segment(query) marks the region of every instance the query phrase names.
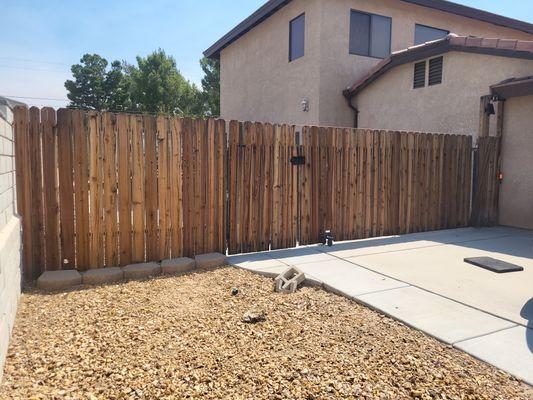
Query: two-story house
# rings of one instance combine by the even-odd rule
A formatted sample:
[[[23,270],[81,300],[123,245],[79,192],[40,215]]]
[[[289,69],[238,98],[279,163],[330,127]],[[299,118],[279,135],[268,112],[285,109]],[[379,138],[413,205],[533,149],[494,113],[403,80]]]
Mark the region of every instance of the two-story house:
[[[306,124],[344,126],[354,126],[354,105],[350,96],[343,96],[343,92],[365,76],[378,64],[392,53],[423,43],[445,37],[450,33],[465,36],[527,40],[533,40],[533,25],[480,10],[441,0],[271,0],[223,37],[205,52],[206,57],[219,58],[221,63],[221,114],[224,119],[252,120],[266,122],[285,122],[300,125]]]

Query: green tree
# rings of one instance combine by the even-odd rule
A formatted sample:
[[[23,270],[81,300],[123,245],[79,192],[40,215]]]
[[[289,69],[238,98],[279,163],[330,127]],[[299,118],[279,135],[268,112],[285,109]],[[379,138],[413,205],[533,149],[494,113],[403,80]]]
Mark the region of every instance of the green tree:
[[[203,114],[203,108],[200,92],[197,87],[185,79],[176,67],[176,63],[173,57],[167,56],[163,50],[159,49],[145,58],[138,56],[137,61],[138,67],[130,66],[128,70],[131,80],[131,88],[130,92],[133,108],[139,112],[160,113],[169,115],[198,116]]]
[[[127,111],[131,109],[130,89],[131,85],[131,81],[129,75],[127,75],[127,65],[118,61],[114,61],[111,65],[111,69],[107,73],[104,87],[106,92],[106,109],[113,111]]]
[[[101,110],[105,107],[106,99],[106,91],[105,87],[106,75],[106,69],[108,64],[107,60],[96,54],[85,54],[81,59],[79,64],[72,65],[71,69],[74,80],[66,80],[65,87],[69,92],[67,95],[70,101],[70,107],[77,108],[84,108],[97,110]]]
[[[129,79],[125,72],[125,67],[120,61],[114,61],[111,65],[111,69],[107,71],[108,61],[102,57],[96,54],[87,54],[82,57],[79,64],[73,65],[71,69],[74,79],[65,81],[65,87],[68,91],[67,97],[70,101],[69,107],[98,110],[127,111],[130,105],[129,92]]]
[[[203,57],[199,62],[204,73],[204,77],[201,82],[202,86],[202,94],[207,116],[220,117],[220,61]]]

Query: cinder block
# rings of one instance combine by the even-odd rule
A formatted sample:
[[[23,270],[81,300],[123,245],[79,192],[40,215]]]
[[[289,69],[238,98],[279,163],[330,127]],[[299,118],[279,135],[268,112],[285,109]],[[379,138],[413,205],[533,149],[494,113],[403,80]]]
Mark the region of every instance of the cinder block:
[[[291,267],[277,277],[275,279],[275,291],[279,293],[286,293],[288,294],[295,293],[298,287],[305,279],[304,273],[295,267]]]
[[[168,260],[164,260],[161,264],[163,274],[172,274],[186,272],[190,271],[194,269],[196,265],[195,260],[190,258],[184,257],[182,258],[172,259]]]
[[[60,271],[46,271],[38,278],[37,282],[37,286],[42,289],[47,290],[59,290],[69,288],[78,285],[82,284],[82,276],[78,271],[74,270],[64,270]]]
[[[210,253],[196,256],[195,259],[197,268],[209,268],[221,266],[226,263],[226,256],[220,253]]]
[[[82,280],[83,284],[90,285],[98,285],[112,283],[121,282],[124,278],[124,273],[122,269],[117,267],[110,268],[95,269],[87,271],[82,274]]]
[[[134,264],[123,267],[124,279],[140,279],[147,278],[151,276],[155,276],[161,274],[161,266],[157,263],[152,262],[150,263]]]

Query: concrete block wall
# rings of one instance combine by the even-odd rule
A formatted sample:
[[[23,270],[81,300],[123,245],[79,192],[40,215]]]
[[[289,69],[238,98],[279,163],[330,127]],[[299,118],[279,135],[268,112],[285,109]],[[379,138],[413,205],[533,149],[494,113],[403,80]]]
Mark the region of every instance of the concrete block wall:
[[[13,114],[9,106],[0,104],[0,382],[1,380],[10,336],[12,332],[21,291],[21,224],[16,212],[16,189],[13,126]]]

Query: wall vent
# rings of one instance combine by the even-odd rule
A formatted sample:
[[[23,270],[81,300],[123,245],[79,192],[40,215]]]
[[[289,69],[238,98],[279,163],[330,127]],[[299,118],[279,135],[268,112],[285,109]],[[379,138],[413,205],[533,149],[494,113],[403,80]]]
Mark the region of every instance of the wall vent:
[[[429,86],[434,85],[441,84],[442,82],[443,66],[443,58],[442,56],[437,58],[431,59],[429,61],[429,77],[428,84]]]
[[[425,86],[426,69],[426,63],[424,60],[423,62],[419,62],[414,64],[414,80],[413,87],[414,89],[419,88],[421,88]]]

